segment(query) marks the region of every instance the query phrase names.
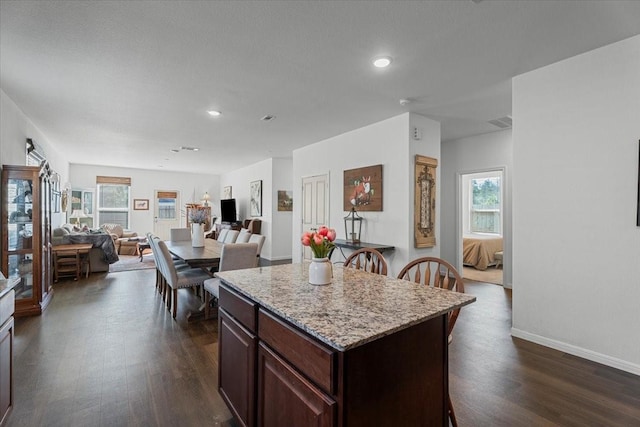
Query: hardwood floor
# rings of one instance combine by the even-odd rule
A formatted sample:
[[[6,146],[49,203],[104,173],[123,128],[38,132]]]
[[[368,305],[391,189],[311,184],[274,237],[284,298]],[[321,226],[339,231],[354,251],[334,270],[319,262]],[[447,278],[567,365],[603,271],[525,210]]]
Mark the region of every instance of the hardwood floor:
[[[55,296],[43,316],[16,319],[16,335],[14,343],[14,407],[6,426],[236,426],[217,391],[217,320],[186,323],[185,314],[199,305],[199,299],[185,290],[180,290],[177,322],[173,320],[154,289],[154,269],[95,275],[77,282],[61,281],[55,285]],[[511,292],[497,285],[468,283],[465,290],[479,300],[461,311],[450,348],[450,392],[460,426],[520,426],[579,425],[640,426],[640,377],[629,374],[511,337]]]

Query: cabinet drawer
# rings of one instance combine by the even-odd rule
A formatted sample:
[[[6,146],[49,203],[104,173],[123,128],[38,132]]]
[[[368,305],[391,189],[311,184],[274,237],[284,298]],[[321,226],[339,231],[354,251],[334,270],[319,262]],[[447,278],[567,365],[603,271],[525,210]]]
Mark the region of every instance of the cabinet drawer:
[[[256,303],[245,298],[221,284],[219,288],[219,306],[223,308],[232,316],[236,319],[246,328],[253,333],[256,333],[256,315],[257,305]]]
[[[0,326],[8,319],[12,316],[14,312],[15,292],[12,288],[11,290],[6,293],[0,300]]]
[[[258,337],[324,390],[331,394],[335,394],[336,362],[336,353],[332,350],[262,309],[260,309],[258,316]]]

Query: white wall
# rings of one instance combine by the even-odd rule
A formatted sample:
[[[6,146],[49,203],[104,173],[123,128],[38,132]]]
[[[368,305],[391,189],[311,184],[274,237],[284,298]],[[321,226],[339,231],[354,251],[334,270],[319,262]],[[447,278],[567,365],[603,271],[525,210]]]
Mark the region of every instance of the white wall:
[[[47,159],[53,170],[59,174],[63,183],[68,181],[69,165],[64,156],[57,151],[49,140],[11,99],[6,95],[4,91],[0,90],[0,164],[26,165],[26,139],[30,138],[38,144],[44,151]],[[56,223],[63,218],[64,214],[52,214],[52,223]]]
[[[504,256],[503,279],[505,287],[511,287],[512,279],[512,233],[511,210],[513,151],[512,130],[505,130],[444,142],[442,146],[442,192],[441,203],[442,213],[441,232],[443,236],[441,250],[442,257],[458,267],[462,266],[461,253],[461,237],[457,234],[458,218],[457,208],[458,188],[458,175],[491,169],[505,168],[505,194],[503,219],[504,241]]]
[[[383,212],[360,212],[365,220],[362,229],[361,240],[365,242],[393,245],[396,250],[383,253],[389,265],[389,276],[395,276],[410,259],[427,254],[439,255],[439,247],[417,250],[413,246],[413,197],[414,153],[440,158],[440,124],[422,116],[406,113],[296,150],[293,154],[293,180],[294,198],[292,238],[293,260],[298,263],[301,259],[300,235],[303,231],[301,227],[302,207],[297,201],[302,200],[301,183],[303,177],[329,173],[330,195],[329,226],[336,229],[339,238],[345,238],[343,217],[348,213],[343,210],[343,170],[383,164]],[[419,142],[410,139],[411,126],[421,127],[422,138]],[[334,253],[333,262],[339,258]]]
[[[291,169],[292,160],[284,158],[268,159],[223,175],[220,177],[219,197],[222,193],[223,186],[232,186],[232,195],[236,200],[239,220],[251,218],[249,205],[250,199],[250,182],[262,179],[262,216],[256,217],[262,219],[261,232],[265,237],[265,242],[260,257],[269,260],[282,260],[291,258],[291,249],[290,245],[291,235],[291,222],[283,212],[277,212],[277,190],[291,189]]]
[[[277,200],[277,190],[293,191],[292,174],[293,162],[292,158],[273,158],[273,162],[271,195],[272,205],[272,229],[273,235],[278,237],[272,239],[272,245],[271,250],[272,256],[271,260],[286,259],[290,259],[292,251],[292,222],[293,216],[292,211],[278,211]]]
[[[638,141],[640,134],[640,35],[516,77],[513,81],[514,154],[513,208],[513,335],[530,340],[640,375],[640,233],[635,221],[638,177]]]
[[[131,178],[131,198],[149,199],[150,203],[149,210],[131,210],[129,228],[141,235],[153,231],[155,206],[154,202],[155,190],[174,190],[180,192],[182,211],[186,203],[200,203],[205,192],[209,193],[213,216],[219,216],[219,185],[220,179],[218,175],[191,174],[180,172],[154,171],[150,170],[70,164],[70,182],[73,189],[96,189],[96,176],[114,176]],[[186,227],[186,218],[182,217],[182,224]],[[101,225],[94,223],[94,227]]]

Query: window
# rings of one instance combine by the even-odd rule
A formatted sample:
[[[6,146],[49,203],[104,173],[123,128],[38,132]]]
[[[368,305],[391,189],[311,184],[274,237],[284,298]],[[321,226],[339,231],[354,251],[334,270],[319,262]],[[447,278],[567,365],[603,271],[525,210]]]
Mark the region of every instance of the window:
[[[130,178],[108,177],[99,177],[97,179],[97,200],[98,222],[100,224],[108,223],[119,224],[125,229],[129,229],[130,193]]]
[[[487,172],[464,175],[464,183],[468,199],[465,204],[467,205],[466,213],[465,228],[465,233],[485,233],[502,235],[502,171]]]

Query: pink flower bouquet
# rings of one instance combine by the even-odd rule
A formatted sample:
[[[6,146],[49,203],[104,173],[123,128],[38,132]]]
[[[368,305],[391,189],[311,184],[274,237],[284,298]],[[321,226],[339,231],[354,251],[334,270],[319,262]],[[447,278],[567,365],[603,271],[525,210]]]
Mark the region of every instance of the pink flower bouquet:
[[[335,246],[333,242],[336,237],[336,232],[335,230],[322,225],[318,230],[303,233],[301,241],[304,246],[309,246],[311,249],[315,258],[326,258]]]

